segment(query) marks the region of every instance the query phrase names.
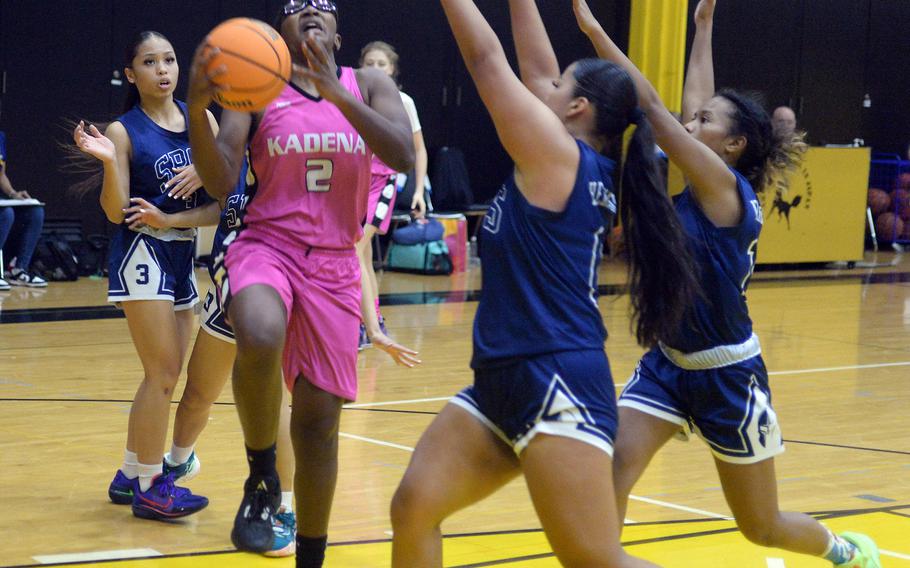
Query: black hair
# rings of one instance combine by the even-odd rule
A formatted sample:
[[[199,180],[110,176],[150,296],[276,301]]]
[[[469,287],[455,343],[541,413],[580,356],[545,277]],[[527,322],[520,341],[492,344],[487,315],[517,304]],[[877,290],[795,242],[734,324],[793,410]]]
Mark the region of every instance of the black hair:
[[[730,89],[722,89],[715,95],[728,101],[732,106],[730,135],[743,136],[746,140],[746,146],[734,166],[740,173],[746,177],[756,192],[760,192],[772,184],[774,178],[797,166],[807,148],[805,141],[805,133],[799,131],[781,138],[774,134],[771,118],[763,105],[759,95],[752,93],[743,93]]]
[[[140,45],[151,38],[159,38],[164,40],[170,42],[163,34],[155,31],[146,30],[138,33],[127,46],[125,52],[124,67],[132,69],[134,58],[137,56]],[[124,103],[123,112],[126,112],[133,108],[140,100],[140,96],[137,88],[134,83],[127,81],[127,91]]]
[[[687,238],[666,190],[655,155],[655,144],[650,122],[638,107],[638,96],[631,76],[618,65],[599,59],[582,59],[575,64],[574,77],[577,83],[575,97],[586,97],[595,107],[595,134],[607,141],[607,147],[621,146],[623,135],[630,125],[636,124],[621,166],[619,208],[625,246],[629,256],[628,289],[631,299],[632,325],[638,344],[647,347],[655,345],[659,340],[672,338],[677,334],[689,307],[700,290],[696,265],[689,250]]]

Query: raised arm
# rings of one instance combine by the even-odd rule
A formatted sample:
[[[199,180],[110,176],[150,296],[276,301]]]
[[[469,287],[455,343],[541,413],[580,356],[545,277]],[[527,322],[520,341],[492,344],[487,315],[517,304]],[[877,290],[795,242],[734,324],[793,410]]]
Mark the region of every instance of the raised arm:
[[[513,40],[517,54],[521,80],[530,91],[541,100],[546,100],[547,96],[555,89],[554,82],[560,75],[559,65],[538,9],[535,0],[509,0]]]
[[[580,153],[575,142],[555,113],[536,97],[522,84],[509,65],[499,40],[472,0],[441,0],[444,9],[467,68],[471,74],[480,95],[492,118],[501,142],[515,163],[518,185],[529,202],[539,207],[555,211],[563,211],[574,182]]]
[[[682,115],[684,123],[693,119],[696,113],[715,93],[712,43],[713,27],[713,18],[716,0],[700,0],[696,8],[694,19],[696,30],[684,86],[682,105]]]
[[[736,224],[742,216],[743,207],[736,189],[736,178],[727,165],[713,150],[693,137],[670,113],[651,84],[609,37],[593,16],[585,0],[572,0],[579,26],[592,42],[599,56],[623,67],[631,76],[638,92],[639,103],[652,125],[657,143],[683,172],[688,180],[695,197],[707,217],[717,226],[730,226]]]
[[[74,130],[74,141],[79,149],[101,161],[103,165],[103,177],[100,203],[109,221],[116,224],[122,223],[124,218],[123,210],[129,206],[129,186],[130,182],[129,167],[131,148],[131,141],[125,128],[118,122],[111,123],[103,134],[92,124],[87,129],[81,120]]]
[[[215,91],[218,87],[211,79],[224,71],[223,66],[210,74],[205,70],[209,60],[219,50],[210,48],[203,42],[196,50],[191,69],[187,100],[189,116],[189,135],[195,169],[201,179],[207,193],[219,201],[233,191],[240,173],[245,154],[245,150],[253,118],[250,114],[227,110],[223,110],[220,128],[213,128],[208,107],[211,103]]]

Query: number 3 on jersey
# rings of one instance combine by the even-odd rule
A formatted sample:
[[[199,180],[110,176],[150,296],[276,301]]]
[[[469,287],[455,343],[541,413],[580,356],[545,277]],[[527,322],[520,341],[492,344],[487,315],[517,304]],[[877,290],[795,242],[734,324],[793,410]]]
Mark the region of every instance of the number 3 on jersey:
[[[333,162],[329,159],[309,159],[306,163],[306,177],[307,191],[312,192],[328,192],[331,188],[331,180],[334,170]]]

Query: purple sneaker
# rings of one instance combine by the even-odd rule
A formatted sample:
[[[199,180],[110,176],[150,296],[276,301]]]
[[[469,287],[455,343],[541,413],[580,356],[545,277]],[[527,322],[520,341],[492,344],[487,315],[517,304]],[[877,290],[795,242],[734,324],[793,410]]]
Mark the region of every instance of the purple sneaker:
[[[110,499],[114,504],[123,505],[132,504],[134,495],[138,488],[138,478],[130,479],[123,474],[122,470],[118,470],[109,487],[108,494]]]
[[[141,518],[156,520],[167,520],[186,516],[204,509],[208,504],[208,498],[201,496],[195,495],[188,489],[175,486],[172,474],[160,475],[154,479],[152,486],[145,492],[141,492],[137,486],[132,503],[132,510],[134,515]]]

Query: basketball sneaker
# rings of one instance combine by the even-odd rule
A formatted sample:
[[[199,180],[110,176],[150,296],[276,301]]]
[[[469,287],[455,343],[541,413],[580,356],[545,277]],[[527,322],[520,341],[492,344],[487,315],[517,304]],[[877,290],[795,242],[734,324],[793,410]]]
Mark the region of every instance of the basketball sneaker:
[[[130,479],[123,474],[122,470],[118,470],[109,486],[108,494],[110,499],[114,504],[123,505],[127,505],[133,503],[134,494],[138,487],[138,478]]]
[[[274,535],[274,541],[272,547],[264,552],[264,555],[270,557],[285,557],[294,555],[296,552],[296,517],[294,511],[278,512],[274,517],[274,523],[272,527]]]
[[[273,530],[275,513],[279,510],[281,502],[281,490],[279,480],[275,477],[249,477],[244,484],[244,495],[235,519],[231,535],[232,542],[238,550],[254,552],[265,552],[274,549],[275,534]]]
[[[370,339],[366,332],[365,325],[361,322],[359,332],[358,351],[362,351],[366,348],[373,347]]]
[[[844,532],[839,535],[840,537],[854,545],[857,551],[853,558],[847,562],[835,565],[838,568],[881,568],[881,564],[878,549],[874,541],[869,537],[860,533]]]
[[[36,287],[34,288],[42,287],[40,288],[47,287],[47,283],[43,278],[20,269],[16,268],[11,271],[9,283],[15,286]]]
[[[157,475],[148,491],[142,492],[137,485],[132,504],[132,510],[135,517],[154,520],[166,520],[183,517],[197,512],[205,508],[209,502],[206,497],[195,495],[188,489],[175,486],[173,474]]]
[[[169,459],[170,453],[165,454],[163,462],[163,474],[166,475],[172,472],[175,481],[182,479],[185,482],[190,480],[197,476],[201,470],[201,462],[194,451],[185,463],[177,465],[171,465]]]

